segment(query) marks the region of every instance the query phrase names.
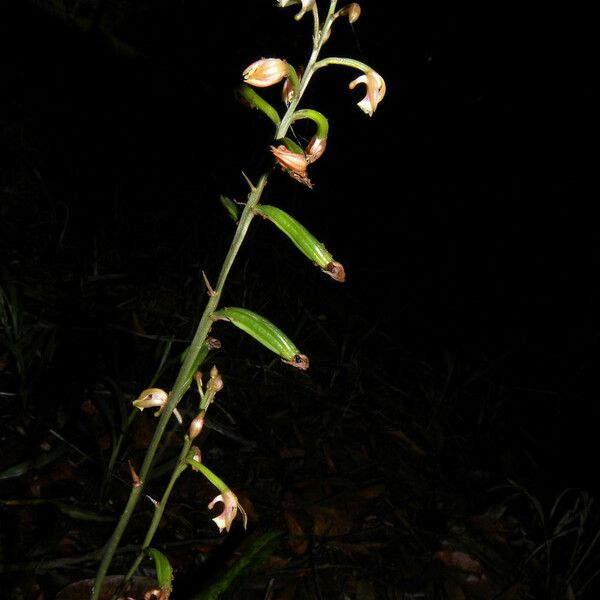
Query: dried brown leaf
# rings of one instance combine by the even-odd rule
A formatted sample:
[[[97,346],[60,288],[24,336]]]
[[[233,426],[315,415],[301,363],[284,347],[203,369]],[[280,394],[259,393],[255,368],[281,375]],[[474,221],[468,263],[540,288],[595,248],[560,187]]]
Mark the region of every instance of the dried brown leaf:
[[[308,548],[308,541],[301,523],[293,514],[288,511],[284,511],[284,516],[290,535],[288,541],[290,548],[295,554],[300,555],[304,554]]]
[[[477,574],[479,575],[483,573],[483,568],[480,562],[475,559],[465,552],[450,550],[443,550],[435,553],[434,558],[441,561],[447,568],[473,574]]]

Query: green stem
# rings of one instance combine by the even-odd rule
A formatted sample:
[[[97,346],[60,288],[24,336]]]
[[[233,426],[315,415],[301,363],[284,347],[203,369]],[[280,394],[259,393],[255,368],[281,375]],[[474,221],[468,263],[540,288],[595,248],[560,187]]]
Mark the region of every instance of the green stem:
[[[237,94],[250,105],[264,113],[277,127],[280,122],[280,118],[275,108],[265,100],[248,85],[243,85],[237,90]]]
[[[315,2],[312,7],[313,25],[313,44],[316,44],[319,36],[320,25],[319,20],[319,15],[317,3]]]
[[[197,461],[192,458],[188,458],[187,463],[202,473],[209,481],[212,484],[222,493],[223,493],[230,489],[228,485],[202,463]]]
[[[159,503],[155,509],[154,515],[142,544],[142,548],[124,578],[123,585],[133,576],[136,570],[146,555],[146,550],[150,545],[157,529],[165,509],[171,492],[176,482],[180,476],[187,468],[186,458],[192,444],[192,440],[186,434],[185,440],[176,465],[177,465],[172,474],[168,484]],[[111,600],[117,597],[120,590],[116,590]]]
[[[244,239],[251,221],[254,216],[254,208],[259,201],[267,181],[267,174],[263,174],[255,188],[249,194],[248,201],[241,216],[232,242],[223,264],[213,295],[210,296],[183,364],[179,372],[165,408],[160,417],[154,434],[146,453],[139,475],[143,485],[136,487],[132,487],[128,501],[111,537],[107,543],[104,555],[97,574],[91,600],[98,600],[103,582],[114,554],[141,494],[147,477],[149,473],[159,444],[173,411],[189,387],[193,374],[193,366],[212,325],[211,315],[217,307],[227,277]]]
[[[366,73],[374,70],[369,66],[369,65],[360,61],[354,59],[339,57],[327,57],[317,62],[314,66],[314,70],[317,70],[326,66],[331,65],[337,65],[351,67]]]
[[[326,117],[321,113],[312,109],[303,109],[296,111],[293,117],[293,122],[304,119],[312,120],[317,126],[317,137],[321,139],[325,139],[327,138],[329,126]]]
[[[122,536],[144,489],[144,484],[149,474],[159,445],[173,411],[190,386],[197,357],[207,337],[212,325],[211,315],[216,310],[228,275],[245,237],[251,221],[254,216],[254,209],[260,200],[268,179],[268,173],[264,173],[249,195],[231,244],[223,263],[213,295],[210,296],[183,364],[179,371],[168,401],[161,415],[152,439],[148,448],[139,474],[142,484],[138,487],[132,487],[128,500],[111,537],[106,544],[104,555],[98,570],[90,600],[98,600],[107,572]],[[284,116],[277,128],[274,138],[278,140],[284,137],[293,120],[294,113],[315,70],[315,66],[326,32],[332,25],[337,0],[331,0],[329,10],[323,27],[313,43],[313,48],[297,92],[290,103]]]
[[[318,34],[314,36],[313,44],[313,48],[305,69],[304,73],[300,81],[300,85],[298,91],[294,96],[291,101],[286,112],[279,125],[274,136],[276,140],[282,139],[286,134],[290,126],[293,121],[294,113],[316,69],[317,61],[322,46],[327,37],[327,33],[333,23],[336,4],[338,0],[331,0],[327,16],[325,20],[322,28]]]

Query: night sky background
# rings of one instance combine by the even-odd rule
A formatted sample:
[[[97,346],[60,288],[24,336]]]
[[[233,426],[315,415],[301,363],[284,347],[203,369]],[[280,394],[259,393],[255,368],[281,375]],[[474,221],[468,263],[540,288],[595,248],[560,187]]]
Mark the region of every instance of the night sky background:
[[[598,335],[600,331],[597,194],[592,175],[592,20],[582,13],[535,13],[505,4],[468,7],[364,0],[362,17],[352,28],[340,18],[324,53],[366,61],[385,78],[388,93],[371,119],[355,107],[365,89],[347,90],[354,72],[337,66],[317,73],[303,106],[321,110],[330,120],[327,153],[309,169],[315,190],[304,189],[274,167],[265,200],[292,213],[321,239],[346,269],[348,280],[342,287],[311,268],[279,234],[256,220],[233,272],[227,303],[257,302],[250,307],[278,317],[284,331],[301,332],[303,310],[331,324],[331,336],[344,343],[344,324],[361,323],[360,348],[387,373],[390,385],[406,363],[426,364],[457,388],[472,378],[487,382],[488,389],[452,404],[453,432],[473,440],[473,464],[526,485],[548,499],[567,487],[586,488],[598,498]],[[83,2],[74,10],[80,21],[68,20],[44,3],[24,0],[0,6],[0,259],[4,281],[13,281],[29,314],[51,321],[57,332],[52,360],[35,368],[23,418],[41,441],[45,424],[29,414],[36,406],[42,421],[52,419],[56,406],[36,400],[47,384],[71,407],[99,375],[131,382],[151,374],[153,365],[139,366],[135,357],[118,355],[112,343],[129,352],[118,331],[124,281],[151,299],[154,290],[201,287],[201,268],[214,281],[234,229],[219,203],[219,193],[242,201],[246,192],[242,170],[253,180],[272,166],[270,121],[234,100],[243,69],[259,57],[281,57],[298,66],[306,59],[312,22],[294,22],[295,8],[277,10],[271,1],[225,2]],[[203,294],[194,291],[175,310],[183,316],[175,331],[152,329],[139,313],[145,332],[188,339],[202,306],[190,304]],[[502,440],[527,447],[531,464],[511,464],[503,455]],[[173,296],[160,293],[147,303],[166,314],[173,308]],[[11,393],[19,386],[5,354],[2,386]],[[302,346],[308,355],[328,355],[313,337]],[[293,127],[301,142],[313,135],[311,124]],[[276,104],[279,86],[263,94]]]

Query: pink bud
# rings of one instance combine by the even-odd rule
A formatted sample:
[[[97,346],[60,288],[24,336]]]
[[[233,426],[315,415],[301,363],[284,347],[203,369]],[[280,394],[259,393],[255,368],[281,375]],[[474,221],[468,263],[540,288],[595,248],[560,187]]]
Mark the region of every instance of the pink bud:
[[[344,14],[348,16],[349,23],[352,24],[357,21],[360,16],[361,12],[361,8],[359,4],[354,2],[343,8],[340,12],[340,14]]]
[[[193,440],[199,435],[203,428],[204,424],[203,412],[202,414],[196,416],[191,422],[189,428],[188,434],[191,440]]]
[[[276,84],[286,77],[288,73],[287,63],[281,59],[271,58],[263,58],[253,63],[246,68],[243,73],[243,77],[246,84],[257,87],[267,87]]]

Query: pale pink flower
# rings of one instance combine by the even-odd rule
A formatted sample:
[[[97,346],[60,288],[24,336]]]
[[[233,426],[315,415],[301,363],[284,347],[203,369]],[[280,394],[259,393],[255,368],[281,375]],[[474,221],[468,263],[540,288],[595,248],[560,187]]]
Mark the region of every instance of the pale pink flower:
[[[302,7],[299,13],[294,16],[295,20],[299,20],[303,17],[305,13],[312,9],[315,4],[316,0],[278,0],[278,6],[283,8],[292,5],[301,3]]]
[[[162,389],[156,388],[150,388],[141,392],[140,396],[133,402],[134,406],[142,411],[146,408],[159,407],[163,407],[166,403],[168,399],[168,393]]]
[[[226,489],[209,503],[208,508],[212,509],[217,502],[223,502],[223,509],[220,515],[212,519],[219,529],[219,533],[225,530],[229,532],[231,525],[236,516],[239,509],[242,515],[244,530],[247,526],[247,516],[242,506],[240,505],[236,496],[230,489]]]
[[[166,391],[158,388],[150,388],[143,391],[137,399],[132,404],[141,411],[147,408],[159,407],[159,410],[155,412],[155,416],[159,416],[162,412],[168,401],[169,395]],[[182,423],[182,416],[176,408],[172,411],[180,424]]]
[[[288,76],[288,68],[287,63],[283,60],[275,58],[261,58],[250,65],[243,71],[243,78],[246,84],[257,87],[267,87],[276,84]]]
[[[362,83],[366,84],[367,90],[366,96],[359,102],[357,104],[364,112],[370,116],[372,116],[378,105],[384,97],[386,92],[386,87],[385,82],[381,76],[376,72],[371,70],[352,81],[349,85],[349,89],[354,89],[358,84]]]

